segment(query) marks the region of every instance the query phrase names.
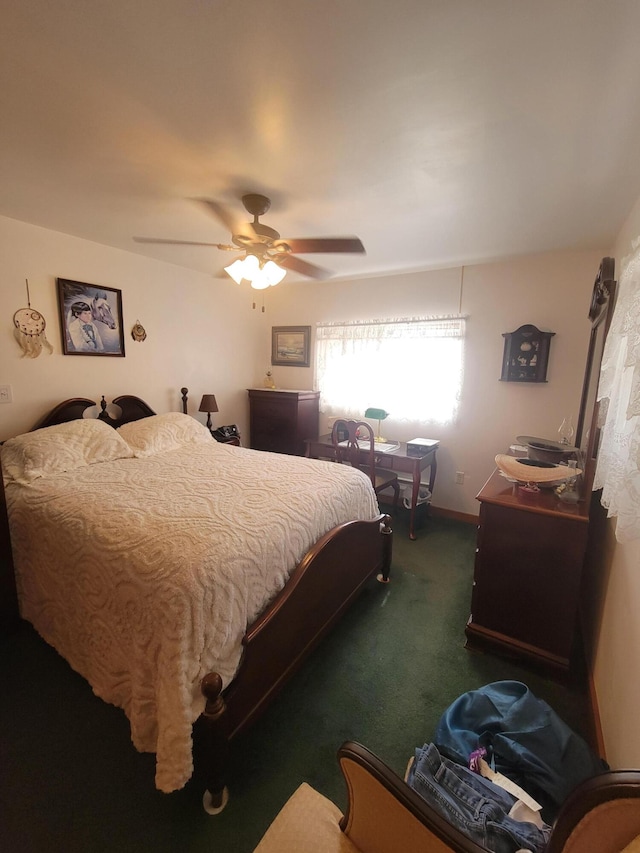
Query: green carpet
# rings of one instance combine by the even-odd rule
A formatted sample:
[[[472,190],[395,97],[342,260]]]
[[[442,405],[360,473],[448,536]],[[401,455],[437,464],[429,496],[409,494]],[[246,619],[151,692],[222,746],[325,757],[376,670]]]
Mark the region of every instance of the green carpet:
[[[586,737],[589,727],[585,692],[576,686],[564,687],[497,657],[472,653],[464,649],[464,629],[469,607],[476,534],[475,526],[427,516],[414,543],[408,539],[406,513],[400,509],[395,525],[392,583],[386,587],[373,582],[255,726],[234,745],[234,766],[230,783],[231,802],[221,816],[209,817],[201,808],[202,785],[196,775],[183,790],[167,796],[154,790],[154,756],[137,754],[131,743],[125,714],[95,697],[86,683],[26,625],[0,644],[0,816],[0,849],[17,853],[36,851],[126,851],[238,853],[251,852],[282,804],[302,781],[307,781],[344,809],[346,794],[335,756],[337,748],[346,738],[362,742],[402,775],[414,747],[430,740],[442,711],[461,693],[495,680],[512,679],[523,681],[576,731]]]

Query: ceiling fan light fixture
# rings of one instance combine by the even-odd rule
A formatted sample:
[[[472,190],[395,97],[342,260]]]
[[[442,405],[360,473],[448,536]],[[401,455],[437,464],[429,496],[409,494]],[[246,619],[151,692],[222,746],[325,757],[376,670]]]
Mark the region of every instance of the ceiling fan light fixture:
[[[264,289],[277,284],[285,277],[287,271],[271,260],[261,263],[257,256],[249,253],[244,259],[238,259],[224,269],[236,283],[240,284],[243,279],[249,281],[254,289]]]

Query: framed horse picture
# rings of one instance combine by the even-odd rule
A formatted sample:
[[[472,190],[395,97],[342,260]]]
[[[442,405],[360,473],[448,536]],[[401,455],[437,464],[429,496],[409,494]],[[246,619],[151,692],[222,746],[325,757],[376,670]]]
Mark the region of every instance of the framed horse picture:
[[[63,351],[65,355],[88,355],[125,357],[122,310],[122,296],[120,290],[61,278],[57,278],[57,284]]]

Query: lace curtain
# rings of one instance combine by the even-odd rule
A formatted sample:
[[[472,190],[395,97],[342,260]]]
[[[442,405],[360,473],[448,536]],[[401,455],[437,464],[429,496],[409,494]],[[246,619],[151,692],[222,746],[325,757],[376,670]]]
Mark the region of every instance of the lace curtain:
[[[463,351],[465,320],[460,316],[441,317],[362,321],[349,323],[318,324],[316,338],[316,382],[321,393],[319,406],[325,414],[361,418],[367,407],[385,408],[394,420],[442,424],[455,420],[459,405],[463,372]]]
[[[623,260],[616,305],[604,349],[598,394],[601,404],[600,421],[602,428],[597,466],[593,486],[594,490],[602,488],[602,504],[608,509],[608,515],[617,517],[616,537],[620,543],[640,538],[640,238],[634,242],[632,255]]]

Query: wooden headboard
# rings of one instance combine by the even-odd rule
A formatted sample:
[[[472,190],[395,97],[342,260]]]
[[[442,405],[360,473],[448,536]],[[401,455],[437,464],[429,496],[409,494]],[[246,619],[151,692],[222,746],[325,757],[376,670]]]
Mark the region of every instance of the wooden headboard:
[[[143,399],[133,395],[122,395],[113,399],[111,408],[107,403],[103,395],[99,406],[101,410],[97,415],[98,418],[114,427],[157,414]],[[97,407],[95,401],[87,398],[71,398],[60,403],[38,421],[33,430],[83,418],[85,412],[88,408]],[[183,414],[188,414],[188,388],[181,388]],[[115,414],[113,407],[117,407],[121,413]]]
[[[19,616],[5,495],[2,474],[0,465],[0,637],[9,633],[19,625]],[[132,395],[123,395],[113,399],[113,406],[117,406],[122,413],[114,417],[117,410],[107,404],[104,395],[99,405],[101,410],[96,416],[115,428],[123,424],[157,414],[154,410],[140,398]],[[87,408],[96,406],[95,401],[87,398],[71,398],[59,404],[39,420],[32,430],[83,418]],[[188,396],[188,388],[181,388],[183,413],[187,414]]]
[[[97,417],[114,427],[136,420],[157,414],[142,399],[131,395],[123,395],[113,399],[113,406],[117,406],[122,412],[121,416],[112,415],[113,408],[108,406],[104,396],[103,396],[99,405],[101,410]],[[85,398],[72,398],[59,404],[39,421],[33,429],[38,429],[78,419],[82,419],[87,409],[96,407],[95,401]]]

